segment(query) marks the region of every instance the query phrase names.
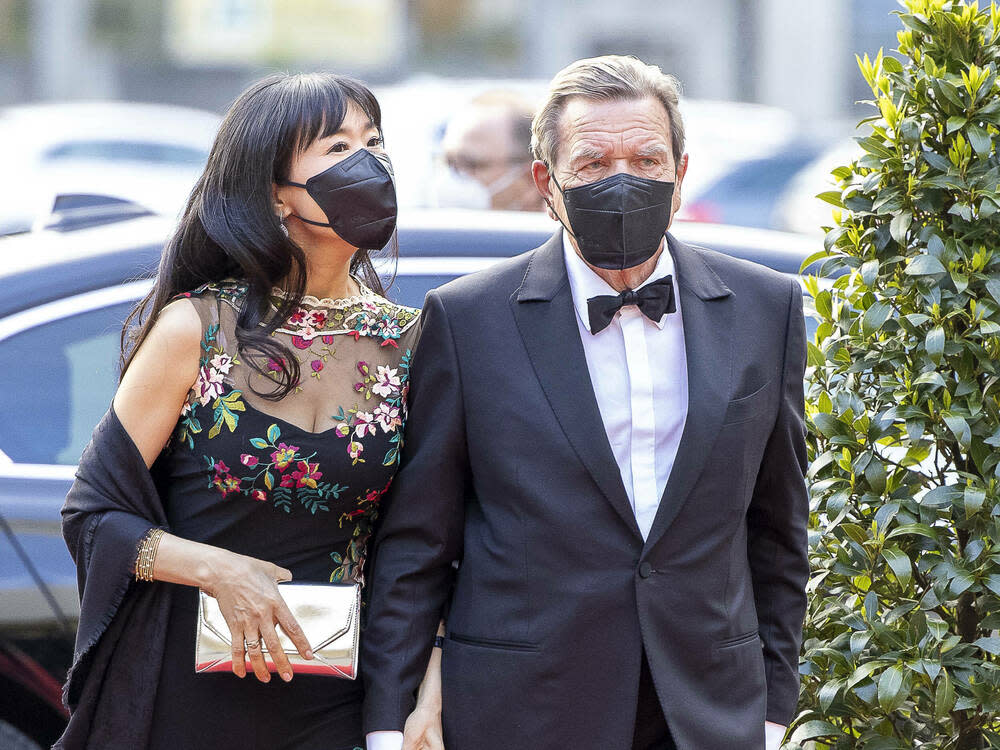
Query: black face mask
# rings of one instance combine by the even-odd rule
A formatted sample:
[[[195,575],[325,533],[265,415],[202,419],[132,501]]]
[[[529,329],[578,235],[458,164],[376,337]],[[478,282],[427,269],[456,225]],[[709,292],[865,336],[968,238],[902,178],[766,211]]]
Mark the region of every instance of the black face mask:
[[[624,173],[619,173],[598,181],[564,190],[555,182],[562,195],[570,227],[565,227],[575,239],[583,259],[592,266],[609,270],[622,270],[639,266],[655,255],[669,224],[674,183],[639,177]]]
[[[304,188],[327,216],[329,223],[316,222],[291,213],[295,218],[312,225],[329,227],[348,243],[355,247],[376,250],[386,246],[396,226],[397,203],[391,164],[385,155],[362,149],[309,179],[305,184],[284,180],[278,183]]]

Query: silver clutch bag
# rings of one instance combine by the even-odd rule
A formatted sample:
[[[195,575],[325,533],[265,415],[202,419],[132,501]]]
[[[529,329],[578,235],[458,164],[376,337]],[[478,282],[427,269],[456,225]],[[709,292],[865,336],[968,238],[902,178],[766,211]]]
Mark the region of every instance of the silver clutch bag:
[[[278,638],[295,674],[310,674],[355,679],[357,672],[360,619],[361,585],[356,584],[308,583],[279,583],[279,591],[302,629],[315,657],[309,660],[302,658],[291,640],[276,626]],[[199,591],[199,607],[196,640],[195,672],[232,671],[232,637],[216,599],[203,591]],[[261,643],[262,653],[268,670],[277,671],[265,643]],[[247,672],[253,672],[248,660]]]

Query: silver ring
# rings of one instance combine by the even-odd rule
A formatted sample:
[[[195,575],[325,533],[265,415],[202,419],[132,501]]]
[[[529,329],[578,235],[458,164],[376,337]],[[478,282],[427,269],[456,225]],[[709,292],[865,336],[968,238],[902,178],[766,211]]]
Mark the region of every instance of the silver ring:
[[[260,649],[261,639],[259,638],[252,641],[245,641],[245,647],[250,650],[256,649]]]

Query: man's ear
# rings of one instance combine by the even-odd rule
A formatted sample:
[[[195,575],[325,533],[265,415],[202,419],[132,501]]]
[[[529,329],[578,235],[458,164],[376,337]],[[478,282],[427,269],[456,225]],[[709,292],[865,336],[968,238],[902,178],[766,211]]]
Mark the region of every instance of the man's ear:
[[[558,220],[553,208],[553,193],[551,185],[552,183],[548,167],[543,161],[535,160],[531,166],[531,174],[535,187],[545,203],[548,216],[554,220]]]
[[[676,167],[673,194],[671,202],[671,220],[679,212],[682,202],[682,183],[688,167],[688,153],[683,154]]]

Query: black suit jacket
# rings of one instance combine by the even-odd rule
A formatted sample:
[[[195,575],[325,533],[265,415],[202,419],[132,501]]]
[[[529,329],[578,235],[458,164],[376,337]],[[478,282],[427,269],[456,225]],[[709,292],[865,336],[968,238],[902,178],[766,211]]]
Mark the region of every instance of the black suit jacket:
[[[647,540],[640,536],[596,403],[573,309],[559,232],[542,247],[431,291],[424,306],[422,336],[413,360],[404,459],[388,498],[375,552],[370,617],[361,648],[366,682],[366,731],[402,728],[428,659],[437,622],[454,577],[442,664],[445,745],[450,750],[526,748],[623,749],[631,746],[642,652],[645,648],[664,713],[679,750],[760,750],[765,719],[787,724],[794,715],[798,691],[797,668],[808,571],[803,384],[806,350],[800,286],[797,281],[762,266],[668,239],[679,284],[689,376],[689,409],[676,460]]]

